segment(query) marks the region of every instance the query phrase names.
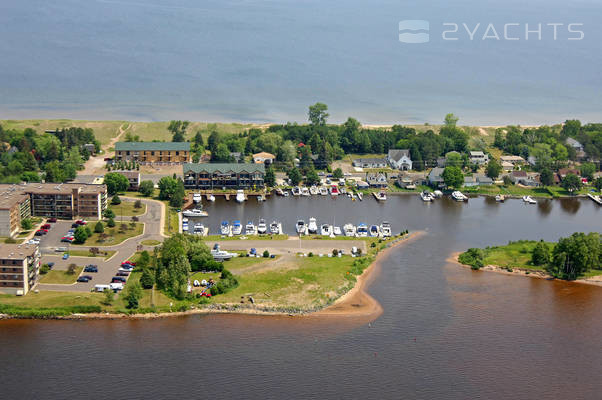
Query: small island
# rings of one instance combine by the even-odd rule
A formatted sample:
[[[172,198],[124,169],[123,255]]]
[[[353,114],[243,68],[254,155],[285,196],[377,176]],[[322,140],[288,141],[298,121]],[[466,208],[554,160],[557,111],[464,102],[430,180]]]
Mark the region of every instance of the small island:
[[[602,253],[601,236],[598,232],[586,233],[577,232],[566,238],[560,238],[558,242],[550,242],[527,240],[511,241],[507,245],[482,248],[471,248],[457,256],[457,262],[469,266],[474,270],[484,270],[525,275],[536,277],[559,279],[563,280],[602,285]]]

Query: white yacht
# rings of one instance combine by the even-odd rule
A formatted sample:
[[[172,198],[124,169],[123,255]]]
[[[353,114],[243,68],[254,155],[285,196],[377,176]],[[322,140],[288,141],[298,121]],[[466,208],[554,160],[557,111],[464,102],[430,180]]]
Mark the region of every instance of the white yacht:
[[[236,197],[237,198],[235,198],[238,203],[242,203],[245,201],[245,197],[244,190],[237,190]]]
[[[316,221],[317,220],[313,217],[312,216],[309,220],[308,226],[307,231],[308,229],[308,234],[317,234],[318,232],[318,227]]]
[[[331,226],[327,224],[322,224],[321,226],[320,233],[321,235],[326,236],[330,236],[332,231],[331,230]]]
[[[216,243],[211,251],[211,255],[213,256],[214,260],[219,261],[228,260],[232,258],[237,256],[237,254],[235,253],[230,253],[226,251],[220,250],[219,245],[220,244]]]
[[[228,222],[229,221],[223,221],[221,224],[220,231],[222,235],[229,235],[231,232],[231,228]]]
[[[204,236],[206,235],[205,229],[206,231],[206,229],[203,224],[199,223],[197,223],[194,225],[193,232],[194,234]]]
[[[200,193],[193,193],[193,202],[196,203],[200,203],[202,199],[202,197]]]
[[[319,191],[318,188],[314,185],[312,185],[309,189],[311,195],[318,195]]]
[[[301,195],[304,196],[310,196],[310,192],[308,188],[306,187],[302,187],[301,190]]]
[[[345,224],[343,228],[343,229],[345,236],[350,237],[354,237],[356,234],[356,227],[352,224]]]
[[[392,234],[391,229],[389,222],[385,221],[384,220],[380,226],[380,232],[383,238],[384,237],[391,237]]]
[[[420,193],[420,198],[421,196],[422,201],[427,202],[432,202],[433,200],[433,195],[427,191],[424,191]]]
[[[212,194],[211,193],[208,197],[208,201],[213,202],[215,202],[216,199],[214,195]]]
[[[273,221],[270,225],[270,233],[273,234],[281,234],[282,232],[282,227],[281,223],[277,222],[278,221]]]
[[[188,210],[184,210],[182,213],[184,216],[189,217],[207,217],[208,215],[209,214],[205,211],[200,209],[192,209]]]
[[[253,222],[249,220],[245,227],[245,235],[253,235],[257,234],[257,230]]]
[[[294,197],[295,196],[299,196],[301,195],[301,191],[300,187],[296,186],[294,187],[293,187],[291,191]]]
[[[342,231],[340,227],[338,226],[334,226],[332,229],[333,234],[336,236],[340,236],[342,235]]]
[[[260,219],[257,227],[257,231],[259,234],[263,234],[267,233],[267,227],[266,223],[264,219]]]
[[[373,194],[377,201],[386,201],[387,199],[386,193],[383,191],[379,192],[374,192]]]
[[[373,237],[378,237],[380,234],[380,230],[378,225],[371,225],[369,231],[370,236]]]
[[[439,190],[435,190],[433,193],[433,197],[436,198],[441,198],[443,196],[443,192]]]
[[[327,188],[322,186],[322,187],[319,188],[319,194],[324,196],[328,195],[328,190]]]
[[[454,191],[451,196],[452,196],[453,199],[457,201],[467,201],[468,199],[468,197],[459,191]]]
[[[538,202],[530,196],[526,195],[528,196],[523,196],[523,202],[530,204],[535,204]]]
[[[357,227],[356,233],[358,237],[367,237],[368,235],[368,228],[366,224],[362,223],[360,223]]]
[[[232,226],[232,234],[235,235],[240,235],[242,232],[242,226],[240,221],[238,220],[234,220]]]
[[[306,234],[307,230],[307,227],[304,220],[298,220],[296,224],[296,230],[299,235],[304,234]]]

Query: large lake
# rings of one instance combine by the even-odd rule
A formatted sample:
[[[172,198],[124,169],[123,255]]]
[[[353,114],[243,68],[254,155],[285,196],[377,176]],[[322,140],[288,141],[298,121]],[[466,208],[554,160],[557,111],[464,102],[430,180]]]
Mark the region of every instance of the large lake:
[[[602,4],[597,0],[416,1],[404,0],[208,0],[4,0],[0,2],[0,118],[55,118],[165,120],[181,118],[208,121],[306,121],[307,106],[321,100],[329,105],[334,123],[353,116],[365,123],[406,123],[441,122],[446,113],[455,112],[464,124],[553,123],[572,118],[599,122],[602,107],[601,41]],[[403,20],[427,20],[430,24],[430,42],[417,45],[399,42],[399,22]],[[458,31],[443,38],[444,30],[456,30]]]
[[[425,237],[389,253],[369,291],[383,306],[385,313],[369,324],[353,320],[223,315],[200,316],[148,321],[0,321],[0,375],[3,379],[2,394],[7,398],[87,398],[104,399],[127,398],[265,398],[466,399],[600,399],[601,384],[599,376],[602,363],[602,287],[473,271],[445,262],[451,253],[472,246],[485,246],[522,238],[554,240],[576,231],[599,231],[602,209],[589,200],[543,200],[533,207],[512,199],[501,205],[487,198],[472,198],[467,204],[441,200],[429,205],[421,202],[417,195],[392,196],[382,205],[371,199],[353,203],[348,198],[275,198],[261,204],[251,201],[241,205],[219,202],[208,207],[208,224],[217,226],[222,219],[277,219],[293,223],[299,217],[315,216],[320,220],[376,222],[387,218],[395,229],[426,230]]]

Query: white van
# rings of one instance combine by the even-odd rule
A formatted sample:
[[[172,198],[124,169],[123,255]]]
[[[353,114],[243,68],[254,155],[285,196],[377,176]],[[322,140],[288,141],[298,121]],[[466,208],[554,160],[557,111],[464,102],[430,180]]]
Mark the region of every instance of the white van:
[[[95,284],[95,291],[98,292],[104,292],[105,288],[106,290],[110,290],[110,285],[97,284],[96,286]]]
[[[109,286],[110,290],[117,291],[123,290],[123,283],[110,283]]]

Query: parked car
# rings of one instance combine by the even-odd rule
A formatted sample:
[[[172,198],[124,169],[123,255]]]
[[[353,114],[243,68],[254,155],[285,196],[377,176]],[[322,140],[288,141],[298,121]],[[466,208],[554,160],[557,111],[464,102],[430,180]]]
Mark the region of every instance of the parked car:
[[[126,263],[123,263],[122,262],[121,267],[129,269],[129,270],[134,269],[134,266],[130,264]]]
[[[128,264],[134,266],[136,266],[136,263],[128,260],[127,260],[123,262],[122,265],[124,264]]]
[[[67,260],[69,258],[69,254],[68,253],[64,253],[62,257],[63,260]]]
[[[75,223],[74,222],[71,226],[72,228],[76,228],[80,226],[79,224]]]
[[[114,276],[111,281],[111,283],[126,283],[127,281],[125,277],[118,276]]]
[[[81,277],[88,279],[88,280],[92,280],[93,278],[92,276],[88,275],[82,275]]]
[[[48,262],[47,264],[49,268],[51,268],[56,264],[53,262]]]
[[[59,247],[55,248],[55,251],[58,252],[63,252],[67,251],[67,248],[65,247]]]
[[[57,221],[57,219],[53,217],[52,217],[48,219],[47,222],[52,223],[56,223]]]
[[[61,242],[65,242],[70,243],[74,241],[74,238],[72,237],[66,236],[61,238]],[[56,251],[60,251],[62,250],[58,250]]]
[[[90,280],[87,276],[81,276],[77,278],[77,282],[81,282],[86,283]]]
[[[116,273],[117,278],[118,277],[126,277],[130,275],[130,272],[128,271],[123,271],[121,270]]]
[[[37,230],[34,235],[37,236],[41,236],[45,234],[42,230]]]
[[[84,268],[84,272],[93,273],[97,273],[98,271],[98,267],[95,265],[89,265]]]
[[[49,230],[51,227],[51,225],[47,223],[43,225],[42,224],[41,229]]]
[[[84,220],[78,220],[74,223],[77,225],[85,225],[88,223]]]

